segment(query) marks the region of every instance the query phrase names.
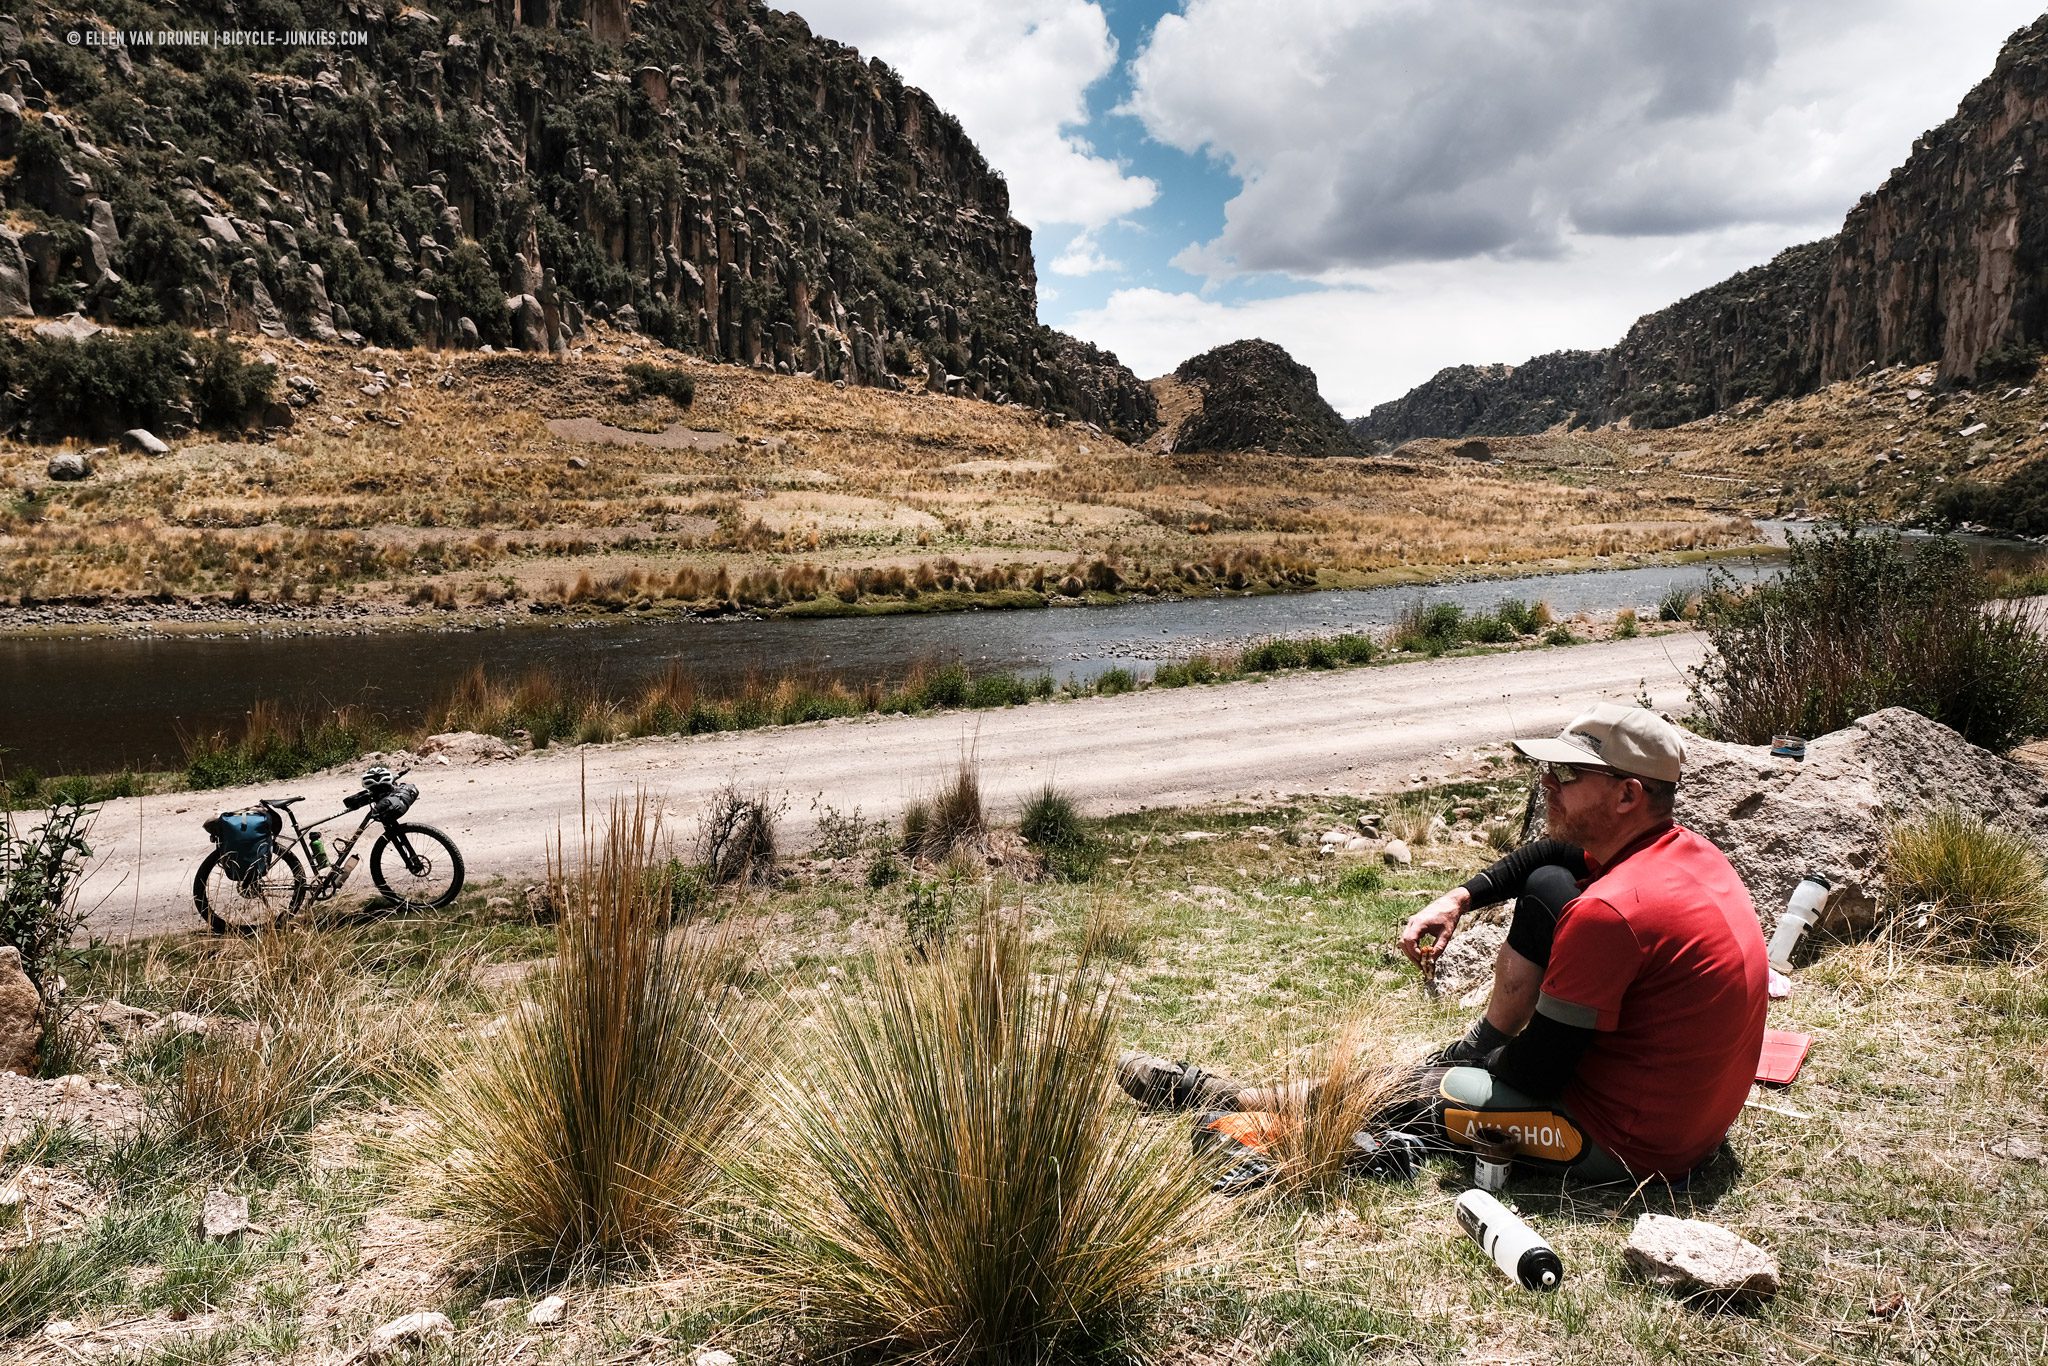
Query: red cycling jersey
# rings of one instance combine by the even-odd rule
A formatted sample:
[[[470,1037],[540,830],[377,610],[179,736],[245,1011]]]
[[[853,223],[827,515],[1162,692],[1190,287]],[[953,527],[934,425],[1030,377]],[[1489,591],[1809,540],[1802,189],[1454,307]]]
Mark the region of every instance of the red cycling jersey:
[[[1597,1031],[1562,1097],[1565,1107],[1595,1140],[1639,1175],[1682,1176],[1712,1152],[1737,1117],[1755,1076],[1764,1034],[1767,1003],[1767,952],[1750,895],[1725,856],[1708,839],[1672,824],[1641,838],[1589,878],[1558,920],[1537,1010],[1552,1020]]]

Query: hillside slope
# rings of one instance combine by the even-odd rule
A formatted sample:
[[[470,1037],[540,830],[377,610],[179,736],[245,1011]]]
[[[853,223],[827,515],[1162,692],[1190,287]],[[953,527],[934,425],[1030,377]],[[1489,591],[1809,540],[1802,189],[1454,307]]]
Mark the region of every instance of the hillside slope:
[[[1526,433],[1529,413],[1552,410],[1658,428],[1690,421],[1745,400],[1802,394],[1882,365],[1934,363],[1943,386],[2003,374],[2048,343],[2048,15],[2009,38],[1991,73],[1965,96],[1954,116],[1915,142],[1907,161],[1851,211],[1838,235],[1781,252],[1776,258],[1640,319],[1606,357],[1595,398],[1578,370],[1559,370],[1549,391],[1518,375],[1532,367],[1456,367],[1351,424],[1356,433],[1374,440]]]
[[[1008,190],[952,118],[878,61],[811,34],[802,19],[750,0],[502,0],[483,8],[444,1],[306,0],[285,7],[220,0],[111,0],[92,6],[60,3],[34,23],[0,20],[0,316],[82,311],[124,326],[161,322],[345,342],[559,351],[596,317],[707,357],[884,388],[913,383],[1064,412],[1139,438],[1154,424],[1149,393],[1116,359],[1039,325],[1029,230],[1010,217]],[[342,46],[176,48],[114,45],[118,32],[276,26],[339,32]]]

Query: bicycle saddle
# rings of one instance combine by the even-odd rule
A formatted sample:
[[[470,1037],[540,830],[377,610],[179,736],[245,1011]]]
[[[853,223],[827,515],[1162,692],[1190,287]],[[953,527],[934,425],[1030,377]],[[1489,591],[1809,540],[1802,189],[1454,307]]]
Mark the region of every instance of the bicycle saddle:
[[[259,799],[261,805],[273,807],[286,807],[304,800],[303,796],[291,796],[293,797]]]

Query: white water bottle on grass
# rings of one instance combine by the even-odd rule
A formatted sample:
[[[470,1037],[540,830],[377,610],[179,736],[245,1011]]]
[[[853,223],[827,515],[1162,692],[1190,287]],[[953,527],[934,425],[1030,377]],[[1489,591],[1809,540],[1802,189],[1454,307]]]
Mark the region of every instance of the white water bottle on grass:
[[[1770,966],[1781,973],[1790,973],[1792,956],[1809,928],[1818,920],[1820,911],[1831,890],[1831,883],[1821,875],[1808,873],[1801,880],[1792,893],[1767,948],[1767,956]]]

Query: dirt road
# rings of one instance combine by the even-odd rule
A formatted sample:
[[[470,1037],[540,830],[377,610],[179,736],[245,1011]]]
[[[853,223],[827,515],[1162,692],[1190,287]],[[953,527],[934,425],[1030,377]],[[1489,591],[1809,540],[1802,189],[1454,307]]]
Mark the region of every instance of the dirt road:
[[[1283,794],[1373,791],[1471,767],[1474,749],[1516,734],[1553,732],[1590,700],[1649,696],[1662,709],[1684,704],[1684,669],[1699,660],[1701,638],[1686,633],[1649,638],[1130,694],[993,711],[843,720],[776,729],[547,751],[483,768],[424,766],[413,775],[422,794],[414,816],[455,836],[473,879],[526,877],[542,866],[544,840],[578,820],[579,790],[586,790],[593,810],[640,787],[660,798],[674,832],[688,839],[707,797],[728,782],[788,803],[782,830],[786,848],[808,845],[820,806],[891,819],[971,752],[978,760],[984,797],[999,814],[1051,779],[1095,814]],[[118,938],[196,928],[189,886],[210,846],[199,825],[208,815],[268,796],[305,794],[304,812],[325,816],[355,784],[351,769],[251,788],[114,801],[103,807],[94,833],[95,869],[87,887],[92,933]],[[370,886],[360,868],[346,895]]]

